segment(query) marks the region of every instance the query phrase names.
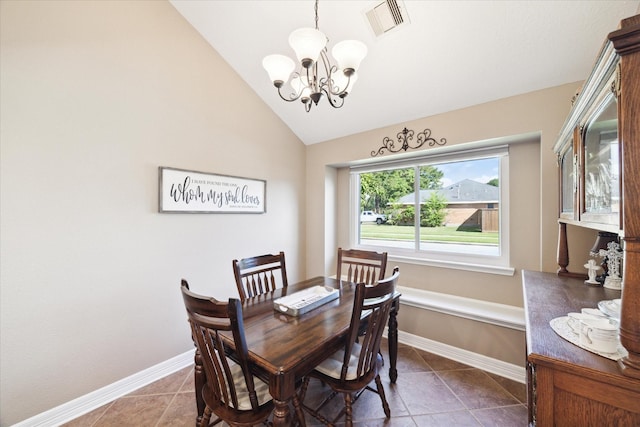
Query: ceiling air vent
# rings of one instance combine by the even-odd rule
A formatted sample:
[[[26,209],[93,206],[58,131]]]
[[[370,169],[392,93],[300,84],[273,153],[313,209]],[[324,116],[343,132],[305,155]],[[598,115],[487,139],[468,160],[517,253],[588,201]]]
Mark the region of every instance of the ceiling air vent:
[[[372,9],[365,12],[367,18],[374,33],[378,37],[401,25],[409,22],[406,10],[401,1],[395,0],[385,0],[377,5]]]

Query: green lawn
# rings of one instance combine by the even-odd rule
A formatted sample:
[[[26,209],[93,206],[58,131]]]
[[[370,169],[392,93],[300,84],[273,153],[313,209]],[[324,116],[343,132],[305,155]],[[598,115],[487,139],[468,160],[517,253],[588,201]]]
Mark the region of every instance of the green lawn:
[[[463,231],[458,231],[456,226],[443,227],[421,227],[421,241],[426,242],[449,242],[469,244],[498,245],[499,241],[499,232],[493,232]],[[410,226],[400,226],[368,224],[361,224],[361,238],[366,239],[393,240],[400,240],[413,241],[414,237],[414,227]]]

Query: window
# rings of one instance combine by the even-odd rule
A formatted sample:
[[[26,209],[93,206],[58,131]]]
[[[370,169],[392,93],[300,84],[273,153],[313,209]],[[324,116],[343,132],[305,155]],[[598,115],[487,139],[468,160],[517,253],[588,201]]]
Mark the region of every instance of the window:
[[[353,167],[351,173],[352,246],[369,249],[387,251],[391,257],[399,260],[502,274],[512,274],[508,257],[508,146],[501,146],[441,154]]]

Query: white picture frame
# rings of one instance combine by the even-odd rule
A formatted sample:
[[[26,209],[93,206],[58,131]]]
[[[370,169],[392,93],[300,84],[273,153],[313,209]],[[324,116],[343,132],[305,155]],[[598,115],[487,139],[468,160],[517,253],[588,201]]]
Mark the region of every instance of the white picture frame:
[[[264,180],[224,175],[159,166],[159,196],[158,201],[160,213],[224,213],[261,214],[266,213],[266,181]]]

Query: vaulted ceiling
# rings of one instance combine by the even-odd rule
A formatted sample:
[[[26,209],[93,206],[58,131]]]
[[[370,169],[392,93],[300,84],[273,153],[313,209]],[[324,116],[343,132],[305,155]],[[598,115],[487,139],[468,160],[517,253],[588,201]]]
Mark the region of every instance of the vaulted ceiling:
[[[314,0],[264,1],[170,0],[172,4],[305,144],[312,144],[389,125],[396,124],[519,94],[586,79],[607,34],[618,27],[620,20],[640,12],[640,0],[626,1],[506,1],[398,1],[410,21],[376,37],[365,14],[384,0],[337,1],[323,0],[319,1],[319,29],[329,37],[328,49],[343,39],[359,39],[368,46],[368,53],[359,70],[357,83],[341,109],[333,109],[324,98],[307,113],[300,102],[286,102],[280,99],[262,66],[263,57],[274,52],[296,58],[287,41],[290,33],[297,28],[314,26]]]

